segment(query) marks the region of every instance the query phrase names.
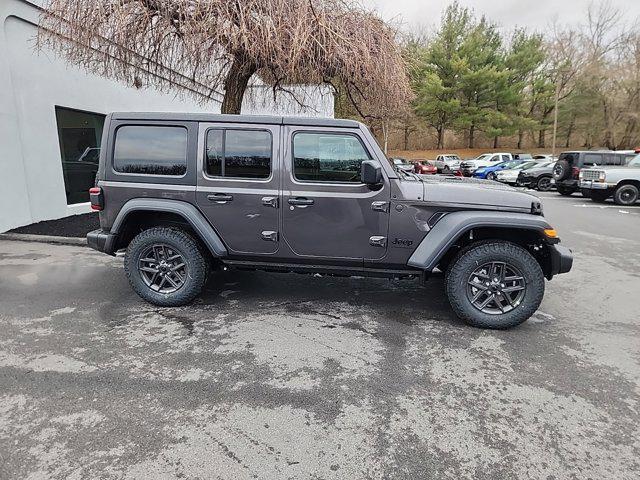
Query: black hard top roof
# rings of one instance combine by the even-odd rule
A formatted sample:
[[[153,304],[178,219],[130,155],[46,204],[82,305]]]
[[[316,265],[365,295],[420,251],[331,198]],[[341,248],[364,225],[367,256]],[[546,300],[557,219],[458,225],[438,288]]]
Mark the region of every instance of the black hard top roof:
[[[196,113],[158,112],[115,112],[111,114],[113,120],[180,121],[231,123],[265,124],[286,125],[315,126],[321,126],[351,128],[356,128],[360,127],[360,123],[354,120],[323,118],[290,117],[276,116],[250,115],[239,115]]]

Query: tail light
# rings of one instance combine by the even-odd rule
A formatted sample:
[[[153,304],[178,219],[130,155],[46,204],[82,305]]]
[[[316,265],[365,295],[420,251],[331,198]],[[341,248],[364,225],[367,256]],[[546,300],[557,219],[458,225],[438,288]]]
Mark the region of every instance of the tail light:
[[[572,167],[572,174],[574,179],[575,179],[579,178],[580,170],[580,168],[576,167]]]
[[[102,211],[104,207],[104,198],[102,190],[100,187],[94,187],[89,189],[90,201],[91,205],[91,209],[95,211]]]
[[[635,153],[640,154],[640,147],[639,147],[635,149]]]

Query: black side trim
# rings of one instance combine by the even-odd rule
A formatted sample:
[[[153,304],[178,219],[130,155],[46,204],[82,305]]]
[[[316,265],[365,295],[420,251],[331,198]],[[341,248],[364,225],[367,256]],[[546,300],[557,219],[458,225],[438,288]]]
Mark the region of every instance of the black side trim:
[[[542,235],[543,230],[551,227],[542,216],[536,215],[505,212],[477,211],[461,211],[450,213],[442,218],[430,231],[418,246],[406,264],[412,267],[424,269],[430,272],[435,268],[440,260],[454,242],[471,229],[482,227],[513,228],[538,231]]]
[[[115,248],[117,236],[104,231],[100,229],[89,232],[87,235],[87,243],[89,247],[95,250],[112,255],[115,253]]]
[[[176,200],[162,199],[147,199],[137,198],[129,201],[122,207],[111,228],[110,234],[118,234],[128,214],[135,211],[145,211],[166,212],[178,214],[187,221],[209,249],[214,256],[219,257],[225,257],[228,253],[226,248],[220,237],[198,209],[192,204]]]

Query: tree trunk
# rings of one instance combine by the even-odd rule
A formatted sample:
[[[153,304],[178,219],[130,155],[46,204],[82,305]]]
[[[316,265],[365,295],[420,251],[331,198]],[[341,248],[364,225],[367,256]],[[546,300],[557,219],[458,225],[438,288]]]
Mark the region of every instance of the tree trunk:
[[[518,135],[517,149],[522,149],[523,139],[524,135],[524,131],[523,130],[519,130]]]
[[[405,151],[408,150],[409,131],[409,127],[405,125],[404,130],[404,149]]]
[[[538,148],[545,148],[546,138],[546,130],[544,129],[540,129],[538,133]]]
[[[493,148],[496,149],[499,147],[499,137],[495,136],[497,137],[494,137],[494,139]]]
[[[472,124],[469,129],[469,139],[468,148],[473,149],[474,147],[474,142],[475,124]]]
[[[565,148],[569,148],[570,147],[571,139],[572,134],[575,127],[575,122],[576,118],[574,114],[571,118],[570,124],[569,124],[566,137]]]
[[[235,58],[228,73],[224,83],[225,91],[221,109],[221,114],[241,114],[242,102],[250,79],[257,70],[256,66],[243,54],[236,54]]]
[[[437,128],[437,149],[444,149],[444,128],[445,127],[441,126]]]

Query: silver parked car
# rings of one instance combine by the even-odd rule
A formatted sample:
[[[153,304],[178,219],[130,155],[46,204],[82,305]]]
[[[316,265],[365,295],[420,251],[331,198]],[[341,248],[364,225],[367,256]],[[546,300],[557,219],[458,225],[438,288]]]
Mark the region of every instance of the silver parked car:
[[[581,170],[579,174],[580,188],[588,191],[590,198],[594,201],[599,202],[603,202],[612,196],[616,204],[628,206],[633,205],[640,199],[640,153],[629,162],[627,166],[597,166]]]

